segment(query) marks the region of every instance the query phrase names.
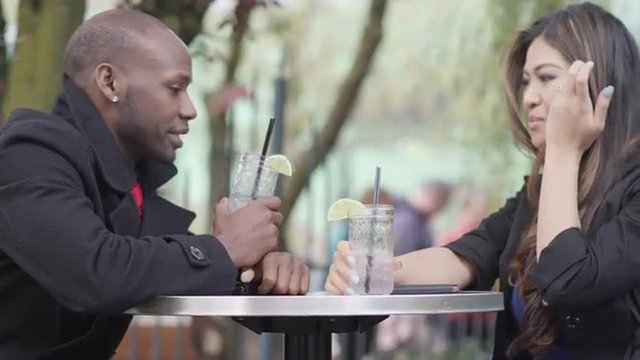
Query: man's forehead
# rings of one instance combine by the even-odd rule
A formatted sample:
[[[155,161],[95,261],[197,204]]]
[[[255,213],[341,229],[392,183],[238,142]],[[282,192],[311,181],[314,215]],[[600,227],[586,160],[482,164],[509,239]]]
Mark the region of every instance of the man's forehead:
[[[170,36],[157,34],[149,33],[144,38],[131,54],[122,54],[128,57],[127,61],[139,68],[143,68],[154,72],[171,73],[172,76],[185,78],[190,81],[191,77],[191,57],[187,49],[182,42]]]

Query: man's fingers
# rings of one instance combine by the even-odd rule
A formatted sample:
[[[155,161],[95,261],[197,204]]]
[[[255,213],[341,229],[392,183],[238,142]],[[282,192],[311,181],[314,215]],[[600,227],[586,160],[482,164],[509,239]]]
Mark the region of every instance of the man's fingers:
[[[300,286],[300,294],[304,294],[308,293],[309,290],[310,276],[309,268],[305,265],[303,263],[303,269]]]
[[[215,207],[215,211],[216,215],[228,215],[228,200],[225,196],[225,198],[223,198],[217,203]]]
[[[278,211],[281,205],[281,200],[277,197],[272,197],[265,197],[257,199],[255,202],[261,204],[269,209],[273,211]]]
[[[286,261],[279,261],[278,264],[277,277],[273,292],[277,294],[288,294],[289,290],[291,277],[294,276],[293,272],[294,270],[291,263],[291,260]]]
[[[292,267],[291,274],[289,280],[288,289],[287,294],[292,295],[297,295],[300,293],[301,285],[301,279],[303,275],[303,269],[304,265],[296,261]]]
[[[255,279],[256,275],[254,270],[250,268],[246,268],[242,270],[240,277],[241,282],[245,283],[249,283],[251,282]]]
[[[260,285],[258,288],[258,292],[261,294],[266,294],[271,292],[275,286],[277,281],[278,275],[278,265],[266,258],[263,260],[262,273],[262,280]]]
[[[280,226],[282,223],[283,219],[283,215],[279,212],[273,211],[272,214],[272,220],[275,225]]]

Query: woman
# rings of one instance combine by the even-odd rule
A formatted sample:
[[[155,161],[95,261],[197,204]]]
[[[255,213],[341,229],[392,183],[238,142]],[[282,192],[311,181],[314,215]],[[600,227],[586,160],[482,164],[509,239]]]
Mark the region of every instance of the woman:
[[[615,359],[640,358],[640,335],[636,288],[640,286],[640,157],[638,136],[638,81],[640,77],[640,60],[634,38],[619,20],[598,6],[583,2],[538,20],[517,37],[506,59],[507,90],[516,142],[533,155],[532,171],[523,188],[499,210],[484,220],[477,229],[444,247],[421,250],[397,258],[399,265],[395,275],[396,284],[425,283],[455,283],[466,289],[489,289],[497,278],[505,298],[505,310],[498,315],[493,359]],[[350,285],[349,246],[343,241],[338,247],[325,287],[328,292],[344,294]]]

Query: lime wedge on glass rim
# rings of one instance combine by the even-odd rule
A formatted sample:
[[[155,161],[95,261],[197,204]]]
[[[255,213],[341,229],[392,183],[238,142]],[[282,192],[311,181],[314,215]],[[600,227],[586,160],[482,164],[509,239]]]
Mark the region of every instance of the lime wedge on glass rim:
[[[265,160],[265,163],[274,170],[279,173],[288,176],[292,176],[294,171],[294,167],[290,160],[283,155],[279,154],[269,155]]]
[[[352,216],[356,216],[362,214],[365,210],[365,206],[359,201],[354,199],[348,198],[342,198],[335,201],[330,207],[327,214],[327,221],[333,221],[340,220],[348,218]]]

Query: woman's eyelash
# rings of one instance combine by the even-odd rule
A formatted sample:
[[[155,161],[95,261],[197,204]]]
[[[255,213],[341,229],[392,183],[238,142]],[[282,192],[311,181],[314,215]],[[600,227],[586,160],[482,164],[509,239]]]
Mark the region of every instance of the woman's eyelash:
[[[540,78],[542,82],[547,82],[556,79],[556,76],[554,75],[546,74],[543,74],[539,75],[539,79]]]

